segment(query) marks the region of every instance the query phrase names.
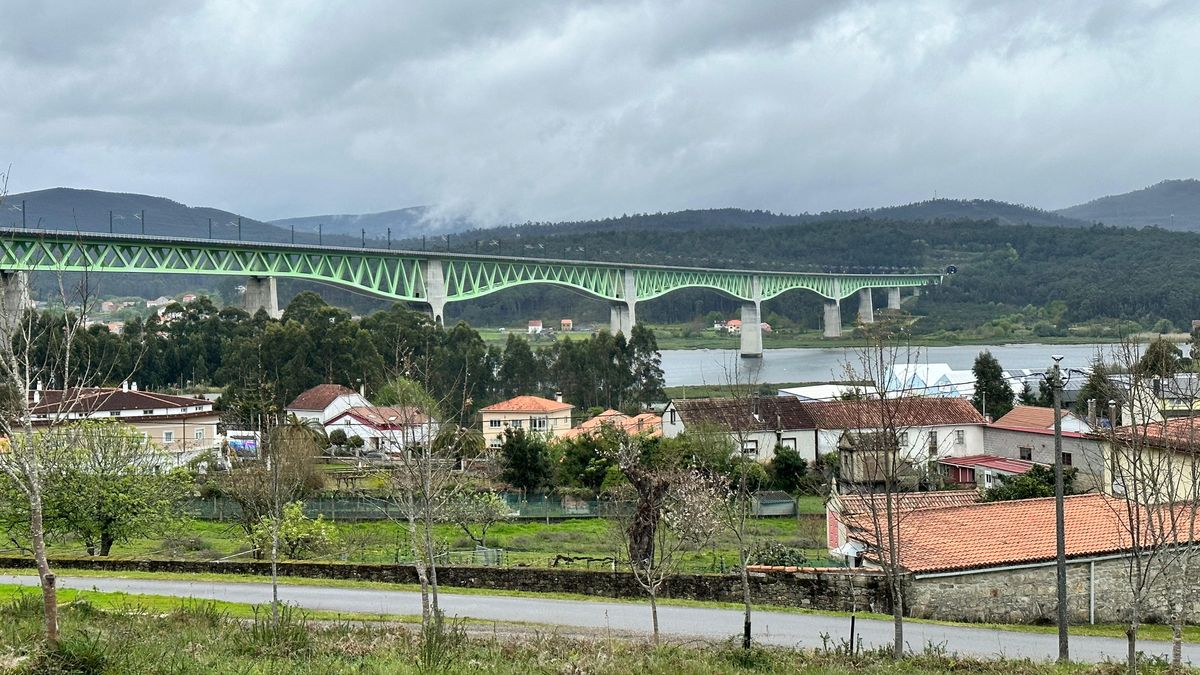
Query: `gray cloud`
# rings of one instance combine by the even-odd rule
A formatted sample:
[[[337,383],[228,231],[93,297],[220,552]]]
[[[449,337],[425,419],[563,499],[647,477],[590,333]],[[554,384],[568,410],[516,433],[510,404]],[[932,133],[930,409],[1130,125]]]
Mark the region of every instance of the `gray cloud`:
[[[795,2],[458,2],[250,3],[230,1],[201,3],[113,2],[104,4],[0,2],[1,163],[13,163],[13,191],[63,185],[153,193],[266,218],[432,204],[493,222],[596,217],[630,212],[733,205],[795,212],[891,204],[938,195],[997,198],[1053,208],[1173,177],[1199,176],[1200,136],[1194,132],[1200,80],[1194,69],[1200,36],[1200,8],[1185,2]]]

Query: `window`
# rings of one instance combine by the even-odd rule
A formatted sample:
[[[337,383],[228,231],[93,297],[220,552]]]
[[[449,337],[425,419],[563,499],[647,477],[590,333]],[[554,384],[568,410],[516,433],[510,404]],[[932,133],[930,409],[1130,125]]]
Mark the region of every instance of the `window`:
[[[173,442],[174,438],[174,431],[163,431],[163,443],[169,443]]]
[[[984,476],[985,480],[985,485],[988,487],[992,487],[994,478],[991,471],[986,471]]]
[[[514,420],[510,423],[513,429],[521,429],[523,425],[523,421],[521,420]]]
[[[108,413],[111,416],[119,416],[121,415],[121,411],[112,411]]]
[[[540,430],[544,431],[548,427],[548,422],[547,418],[531,418],[530,423],[530,428],[534,430]]]
[[[671,409],[669,412],[669,423],[673,425],[677,423],[677,415],[675,409]]]
[[[961,445],[965,444],[965,430],[955,430],[955,445]]]
[[[142,410],[142,415],[152,415],[154,414],[154,410],[152,409],[146,409]]]
[[[742,443],[742,453],[749,456],[757,456],[758,452],[758,440],[747,440]]]
[[[1027,461],[1032,461],[1032,447],[1019,447],[1019,459]]]
[[[1064,466],[1072,466],[1072,457],[1071,453],[1067,452],[1062,452],[1062,462]]]
[[[497,419],[490,419],[489,422],[489,428],[501,428],[501,420]]]
[[[196,428],[194,434],[194,439],[198,441],[204,440],[204,432],[203,428]]]
[[[497,449],[502,447],[502,441],[498,438],[494,438],[489,441],[489,447],[493,449]]]
[[[797,438],[784,438],[780,440],[779,445],[784,448],[795,450],[797,449]]]
[[[932,447],[936,447],[938,444],[938,433],[935,429],[928,432],[929,440],[929,445]]]
[[[907,447],[909,444],[909,434],[906,430],[898,434],[897,438],[897,442],[900,447]]]

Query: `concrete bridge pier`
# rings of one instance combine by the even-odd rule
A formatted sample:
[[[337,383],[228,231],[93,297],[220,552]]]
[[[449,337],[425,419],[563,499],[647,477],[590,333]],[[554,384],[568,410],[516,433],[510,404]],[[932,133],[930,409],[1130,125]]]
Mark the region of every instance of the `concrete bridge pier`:
[[[0,322],[5,337],[10,338],[18,329],[26,311],[30,305],[30,293],[27,273],[18,271],[0,271]]]
[[[837,338],[841,337],[841,319],[840,304],[838,300],[834,299],[825,299],[824,304],[823,327],[823,337],[828,338]]]
[[[243,298],[243,308],[253,316],[260,309],[265,310],[271,318],[278,319],[283,315],[279,307],[276,277],[251,276],[247,281]]]
[[[898,287],[887,288],[887,308],[891,310],[896,310],[900,309],[901,297],[901,289]]]
[[[633,327],[636,319],[636,314],[634,303],[628,303],[624,301],[615,301],[610,304],[610,333],[615,336],[619,332],[627,338],[631,336]]]
[[[859,305],[858,320],[863,323],[867,324],[875,322],[874,321],[873,293],[871,288],[864,288],[859,291]]]
[[[430,306],[432,320],[438,325],[444,325],[444,308],[447,301],[444,277],[443,264],[441,260],[428,260],[423,263],[426,301]]]
[[[761,301],[752,301],[742,303],[741,310],[740,354],[741,358],[763,358],[761,315]]]

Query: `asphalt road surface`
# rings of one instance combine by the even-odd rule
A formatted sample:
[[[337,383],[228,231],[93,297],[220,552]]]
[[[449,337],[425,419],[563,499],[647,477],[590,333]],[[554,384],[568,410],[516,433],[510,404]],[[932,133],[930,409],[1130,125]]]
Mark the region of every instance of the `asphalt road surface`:
[[[651,621],[648,604],[604,601],[585,601],[463,594],[440,593],[441,606],[447,615],[502,622],[525,622],[582,629],[650,633]],[[911,650],[920,650],[931,644],[944,648],[947,652],[965,655],[1053,660],[1057,655],[1057,635],[1053,633],[1032,633],[906,622],[905,641]],[[246,603],[270,602],[270,584],[64,576],[58,578],[62,588],[197,598]],[[420,613],[420,595],[415,592],[280,584],[280,600],[308,609],[373,614],[415,615]],[[754,614],[755,639],[767,644],[812,648],[822,646],[822,633],[837,644],[849,634],[849,617],[759,611]],[[667,605],[659,608],[660,630],[673,637],[721,640],[741,632],[742,616],[738,610]],[[1070,643],[1072,660],[1087,662],[1123,661],[1126,647],[1124,639],[1073,636]],[[891,644],[891,622],[859,618],[856,623],[857,633],[867,648]],[[1169,656],[1170,644],[1162,641],[1140,641],[1139,650],[1149,655]],[[37,577],[25,575],[0,575],[0,583],[37,586]],[[1200,645],[1184,643],[1184,661],[1200,663]]]

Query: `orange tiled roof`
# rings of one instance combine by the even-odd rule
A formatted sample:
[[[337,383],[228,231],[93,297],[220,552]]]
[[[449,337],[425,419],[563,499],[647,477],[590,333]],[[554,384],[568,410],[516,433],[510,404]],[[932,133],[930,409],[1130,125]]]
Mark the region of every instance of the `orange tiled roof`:
[[[1119,439],[1138,441],[1157,446],[1165,446],[1184,449],[1195,449],[1200,448],[1200,420],[1193,417],[1168,418],[1165,422],[1156,422],[1143,425],[1130,425],[1118,427],[1114,433]]]
[[[630,435],[643,434],[651,436],[660,436],[662,432],[662,418],[651,413],[644,413],[631,417],[623,414],[615,410],[609,409],[571,429],[566,431],[562,435],[569,438],[599,431],[604,425],[609,425],[621,430]]]
[[[1052,560],[1056,557],[1055,528],[1055,501],[1051,497],[911,511],[899,519],[900,565],[914,574],[999,567]],[[1068,558],[1116,553],[1130,549],[1126,517],[1128,501],[1102,494],[1085,494],[1065,497],[1066,549]],[[847,517],[851,537],[867,543],[874,549],[874,526],[867,517]],[[1187,527],[1179,529],[1178,541],[1186,541]],[[1174,506],[1175,512],[1177,516],[1186,513],[1183,506]]]
[[[1022,429],[1045,429],[1053,427],[1054,421],[1054,408],[1022,405],[1017,405],[1009,412],[996,420],[992,426]]]
[[[481,412],[537,413],[548,413],[572,409],[574,406],[566,403],[534,396],[517,396],[517,397],[483,408]]]
[[[410,406],[355,406],[348,409],[327,424],[333,424],[344,417],[350,416],[367,425],[380,429],[393,429],[426,424],[430,421],[430,417],[416,407]]]
[[[927,509],[970,505],[978,502],[978,492],[974,490],[944,490],[942,491],[916,492],[898,492],[892,494],[893,509],[904,512]],[[837,511],[847,517],[859,514],[870,514],[872,502],[877,503],[881,512],[885,507],[884,494],[838,494],[837,499],[840,505]]]

